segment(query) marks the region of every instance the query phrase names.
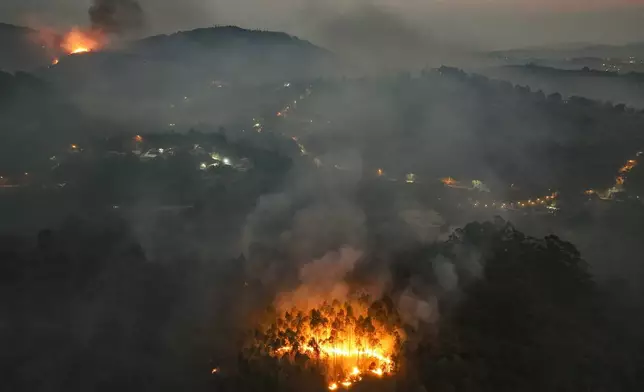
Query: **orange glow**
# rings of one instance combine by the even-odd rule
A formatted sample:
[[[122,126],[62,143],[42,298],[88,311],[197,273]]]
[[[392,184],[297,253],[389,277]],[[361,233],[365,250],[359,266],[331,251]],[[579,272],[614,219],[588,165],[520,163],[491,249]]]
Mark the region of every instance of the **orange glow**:
[[[68,54],[74,54],[90,52],[100,49],[105,43],[105,38],[100,33],[94,32],[90,33],[84,32],[77,28],[74,28],[65,35],[61,44],[61,48]]]
[[[379,168],[377,171],[377,175],[380,176],[384,175],[383,174],[383,170]]]
[[[637,161],[633,160],[628,160],[630,161],[627,161],[626,165],[619,169],[619,173],[622,174],[624,174],[630,172],[636,165],[637,167]]]
[[[143,141],[143,139],[141,135],[136,135],[134,138],[135,142],[139,143]]]
[[[52,65],[57,65],[59,63],[59,59],[58,58],[54,58],[52,61]]]
[[[320,307],[309,312],[303,312],[296,309],[283,313],[263,334],[265,341],[259,343],[271,356],[293,360],[297,354],[305,355],[311,359],[326,377],[329,390],[334,390],[340,387],[348,388],[362,380],[364,375],[379,377],[392,374],[397,370],[396,354],[401,348],[403,331],[390,323],[397,318],[393,316],[394,310],[388,308],[379,301],[369,307],[364,301],[347,302],[343,304],[333,300],[333,304],[325,303]],[[276,349],[271,349],[275,344],[279,344]]]
[[[456,180],[450,177],[445,178],[441,179],[441,182],[446,185],[452,185],[456,184]]]

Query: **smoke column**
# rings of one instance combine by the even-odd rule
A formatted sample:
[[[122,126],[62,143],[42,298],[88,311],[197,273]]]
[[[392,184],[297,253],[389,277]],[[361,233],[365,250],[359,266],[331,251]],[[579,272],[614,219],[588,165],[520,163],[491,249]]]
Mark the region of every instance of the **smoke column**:
[[[92,5],[89,10],[89,15],[93,29],[112,34],[120,34],[128,31],[140,29],[143,25],[144,21],[143,9],[137,0],[94,0]]]

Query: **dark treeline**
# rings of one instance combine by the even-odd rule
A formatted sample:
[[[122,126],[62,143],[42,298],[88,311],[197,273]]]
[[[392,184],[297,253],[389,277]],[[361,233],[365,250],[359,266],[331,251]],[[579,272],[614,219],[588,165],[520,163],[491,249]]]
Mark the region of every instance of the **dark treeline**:
[[[567,95],[578,95],[593,99],[628,104],[642,109],[644,103],[644,97],[641,92],[644,81],[644,74],[638,64],[632,64],[626,59],[620,64],[619,59],[587,58],[578,59],[579,63],[555,60],[551,61],[545,60],[541,63],[550,64],[554,63],[554,67],[536,64],[516,65],[492,68],[481,71],[487,75],[524,85],[529,85],[536,89],[542,89],[550,93],[557,92]],[[612,67],[620,72],[604,70]],[[576,69],[568,69],[572,66]],[[629,71],[629,68],[637,71]]]
[[[200,256],[175,253],[161,262],[145,252],[128,225],[118,219],[105,221],[99,226],[72,218],[56,230],[43,230],[35,237],[3,237],[0,243],[2,291],[2,384],[13,391],[80,391],[189,390],[256,391],[323,390],[324,385],[318,375],[304,373],[266,358],[245,358],[235,355],[243,343],[242,338],[253,326],[244,323],[244,313],[260,306],[263,289],[258,281],[245,282],[245,258],[203,262]],[[455,262],[460,289],[441,298],[442,315],[438,323],[407,330],[420,337],[404,349],[400,373],[391,383],[356,385],[356,389],[413,391],[423,387],[429,391],[507,391],[578,390],[623,391],[640,390],[644,384],[640,370],[642,365],[641,309],[624,309],[595,284],[575,246],[552,235],[540,240],[524,235],[503,221],[471,224],[458,231],[446,242],[414,247],[391,254],[388,264],[394,278],[393,293],[413,282],[438,289],[431,260],[440,255]],[[475,273],[470,264],[456,261],[463,251],[480,254],[481,274]],[[210,375],[210,368],[221,365],[221,374]]]

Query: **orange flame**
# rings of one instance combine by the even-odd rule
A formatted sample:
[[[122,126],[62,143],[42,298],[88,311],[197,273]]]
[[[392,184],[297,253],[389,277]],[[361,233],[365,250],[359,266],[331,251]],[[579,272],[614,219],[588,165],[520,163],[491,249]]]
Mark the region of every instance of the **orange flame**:
[[[84,32],[78,28],[74,28],[65,35],[61,44],[61,48],[68,54],[74,54],[91,52],[100,49],[105,43],[105,39],[103,35],[98,32]]]
[[[448,185],[453,185],[457,183],[456,180],[450,177],[446,177],[448,178],[442,178],[441,181],[444,184],[450,186]]]
[[[625,174],[628,173],[636,166],[638,162],[635,160],[629,160],[624,166],[619,169],[619,173],[621,174]]]
[[[334,300],[332,304],[326,302],[319,308],[305,313],[294,308],[291,312],[284,312],[265,332],[265,340],[259,344],[269,348],[276,343],[281,344],[277,348],[268,350],[271,356],[292,358],[294,354],[302,354],[312,359],[325,370],[329,391],[341,388],[347,389],[362,380],[364,376],[380,377],[395,373],[397,367],[395,359],[402,338],[402,331],[390,323],[396,318],[384,308],[376,306],[371,308],[356,302],[342,304]]]

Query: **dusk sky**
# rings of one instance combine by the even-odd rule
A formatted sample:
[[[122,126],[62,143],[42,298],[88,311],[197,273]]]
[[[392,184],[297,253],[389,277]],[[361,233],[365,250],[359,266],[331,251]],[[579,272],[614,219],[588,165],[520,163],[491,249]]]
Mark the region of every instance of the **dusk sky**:
[[[400,24],[424,37],[430,36],[437,40],[488,49],[575,42],[612,43],[624,43],[644,40],[644,29],[639,28],[644,18],[644,0],[427,0],[360,0],[354,1],[274,0],[270,1],[254,0],[140,0],[146,15],[146,34],[171,32],[176,30],[210,26],[214,24],[235,24],[243,27],[282,30],[324,44],[326,25],[338,18],[349,21],[353,18],[365,22],[361,14],[365,8],[375,7],[392,18],[393,23]],[[4,0],[0,3],[0,13],[3,22],[35,26],[39,25],[63,29],[73,25],[87,25],[88,0]]]

